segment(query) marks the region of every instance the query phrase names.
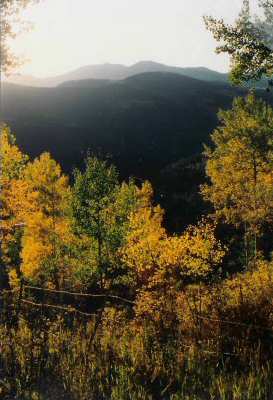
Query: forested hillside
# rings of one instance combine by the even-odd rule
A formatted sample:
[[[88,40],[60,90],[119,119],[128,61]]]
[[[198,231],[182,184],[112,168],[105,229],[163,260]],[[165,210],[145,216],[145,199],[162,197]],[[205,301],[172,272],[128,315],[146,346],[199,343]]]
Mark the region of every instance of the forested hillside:
[[[96,155],[109,156],[119,170],[122,178],[134,176],[140,179],[150,179],[154,184],[157,198],[167,211],[169,226],[176,230],[188,223],[194,221],[203,209],[201,205],[198,186],[203,182],[204,172],[200,170],[200,163],[195,166],[196,172],[189,176],[189,170],[183,160],[180,164],[186,167],[176,170],[177,162],[186,158],[192,165],[192,160],[203,151],[203,143],[208,144],[210,134],[217,124],[217,112],[219,108],[226,108],[230,106],[234,96],[245,93],[245,91],[219,82],[210,83],[171,73],[152,72],[134,76],[119,82],[113,82],[106,80],[89,80],[68,82],[57,88],[40,88],[22,87],[4,83],[3,108],[3,118],[16,133],[18,144],[33,158],[45,150],[49,151],[68,174],[77,166],[82,166],[82,161],[88,150]],[[167,167],[169,179],[164,178]],[[272,95],[263,93],[270,100]],[[175,175],[177,177],[175,186],[173,183]],[[174,175],[170,179],[170,171]],[[186,188],[185,181],[189,181]]]
[[[65,171],[71,171],[73,167],[81,163],[82,153],[89,149],[93,152],[101,151],[105,154],[110,154],[123,176],[134,175],[141,177],[150,177],[159,170],[183,157],[187,157],[200,152],[204,142],[208,142],[210,133],[216,124],[216,114],[219,107],[228,108],[235,94],[244,92],[221,84],[209,83],[174,74],[156,73],[136,75],[121,82],[110,83],[103,81],[85,81],[85,87],[82,84],[56,88],[26,88],[5,84],[2,110],[3,118],[16,132],[19,145],[32,156],[36,156],[43,150],[49,150],[62,165]]]

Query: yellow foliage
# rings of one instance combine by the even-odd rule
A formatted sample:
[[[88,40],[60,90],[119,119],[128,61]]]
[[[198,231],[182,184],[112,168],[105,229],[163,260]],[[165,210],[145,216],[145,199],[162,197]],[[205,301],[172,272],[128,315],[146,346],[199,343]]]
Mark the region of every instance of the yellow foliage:
[[[7,255],[12,244],[16,242],[14,235],[16,225],[22,223],[22,212],[26,206],[25,202],[26,194],[26,185],[21,179],[28,157],[21,152],[15,144],[15,140],[7,126],[1,126],[0,145],[0,157],[1,161],[0,184],[1,189],[0,194],[0,204],[1,202],[0,217],[1,229],[3,233],[3,236],[1,244],[5,263],[10,264],[10,257]]]
[[[53,226],[52,219],[50,219],[44,215],[39,211],[31,213],[32,214],[28,215],[26,221],[27,225],[23,239],[22,244],[22,250],[21,255],[23,262],[22,267],[22,271],[26,277],[34,277],[39,272],[41,267],[44,260],[53,255],[53,250],[52,232]]]
[[[155,323],[161,328],[166,328],[172,326],[177,317],[176,302],[176,296],[177,294],[174,288],[170,287],[163,291],[156,291],[140,290],[137,296],[135,309],[136,317],[141,319],[146,318],[153,321]]]
[[[273,264],[262,260],[257,261],[255,269],[253,271],[249,271],[243,274],[238,274],[234,277],[224,282],[223,287],[223,296],[226,300],[226,307],[239,307],[245,305],[257,307],[262,304],[264,308],[268,308],[272,310],[273,286]],[[266,311],[261,309],[261,312]]]
[[[162,210],[158,207],[154,207],[146,204],[146,206],[138,208],[136,212],[132,214],[130,221],[130,230],[127,238],[127,242],[122,251],[122,259],[129,267],[134,269],[139,283],[151,288],[172,283],[182,282],[185,277],[198,278],[204,277],[212,271],[214,267],[221,263],[225,250],[216,238],[214,233],[215,227],[210,223],[202,222],[196,226],[191,226],[180,236],[168,236],[165,230],[162,226],[163,214]]]
[[[202,279],[212,272],[215,267],[221,263],[225,253],[225,249],[215,237],[215,226],[211,223],[203,221],[196,226],[191,226],[180,236],[168,236],[163,226],[163,210],[159,207],[154,207],[151,202],[152,198],[152,191],[150,185],[146,183],[139,191],[139,207],[132,213],[129,223],[129,231],[126,242],[121,251],[122,260],[134,272],[136,279],[135,285],[138,289],[137,302],[135,309],[137,316],[151,315],[154,320],[161,320],[164,313],[166,320],[172,320],[173,305],[168,308],[166,304],[167,299],[175,299],[179,285],[184,285],[189,278],[193,280]]]
[[[11,287],[14,288],[18,288],[20,284],[20,280],[15,269],[11,269],[9,272],[9,282]]]
[[[273,170],[272,166],[273,160],[272,133],[273,125],[273,109],[251,94],[245,99],[240,98],[235,99],[231,110],[220,112],[219,116],[222,123],[212,134],[212,140],[215,145],[214,149],[206,149],[207,160],[207,173],[212,183],[203,187],[202,192],[206,200],[211,201],[215,208],[217,216],[224,218],[228,222],[238,226],[243,223],[248,224],[253,232],[258,233],[265,222],[272,223],[273,197]]]
[[[1,132],[0,139],[0,146],[1,168],[1,182],[6,180],[17,179],[20,175],[24,166],[28,159],[28,157],[22,153],[19,149],[15,144],[15,140],[11,133],[9,128],[5,125],[0,128]]]
[[[57,247],[60,242],[68,242],[71,236],[68,218],[66,217],[67,204],[70,194],[67,177],[62,175],[60,166],[52,159],[48,153],[44,153],[32,163],[29,163],[24,172],[24,181],[27,182],[27,200],[31,206],[25,211],[25,222],[26,226],[22,243],[23,246],[21,254],[22,260],[22,271],[27,278],[37,278],[38,274],[43,274],[43,268],[44,264],[47,260],[56,261],[57,251]]]
[[[160,259],[160,263],[168,272],[168,269],[177,269],[177,272],[180,276],[203,277],[210,273],[214,267],[221,263],[222,260],[225,253],[224,249],[216,238],[214,233],[215,229],[214,225],[210,223],[202,222],[195,226],[189,226],[181,236],[176,236],[170,237],[163,241]]]
[[[62,174],[60,165],[58,164],[51,158],[49,153],[43,153],[40,157],[35,159],[32,164],[30,162],[24,172],[24,179],[28,182],[29,191],[28,195],[31,203],[35,203],[35,208],[46,214],[50,215],[62,213],[65,208],[69,194],[68,185],[68,178]]]
[[[121,250],[121,255],[123,262],[135,271],[139,283],[141,284],[146,283],[158,267],[158,261],[160,254],[160,247],[161,241],[167,237],[165,229],[162,227],[163,217],[163,210],[158,206],[154,207],[151,203],[152,193],[151,185],[147,182],[145,182],[137,194],[138,198],[138,205],[135,211],[131,215],[129,221],[129,232],[126,239],[126,244]]]

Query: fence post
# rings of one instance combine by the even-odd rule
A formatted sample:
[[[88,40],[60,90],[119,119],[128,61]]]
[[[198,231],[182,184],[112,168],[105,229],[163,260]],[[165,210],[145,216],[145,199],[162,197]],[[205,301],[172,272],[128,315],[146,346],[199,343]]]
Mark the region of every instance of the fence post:
[[[24,288],[24,279],[21,275],[20,280],[20,286],[18,298],[17,302],[16,313],[16,324],[18,324],[19,317],[21,310],[21,306],[23,298]]]

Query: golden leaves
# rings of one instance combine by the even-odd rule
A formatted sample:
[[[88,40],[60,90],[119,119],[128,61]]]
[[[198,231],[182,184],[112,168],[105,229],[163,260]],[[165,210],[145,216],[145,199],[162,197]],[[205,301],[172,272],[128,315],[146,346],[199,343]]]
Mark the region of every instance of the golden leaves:
[[[68,241],[70,236],[70,228],[66,214],[70,192],[67,177],[62,174],[60,166],[52,159],[48,153],[44,153],[38,158],[28,164],[24,172],[24,179],[27,184],[27,193],[26,198],[30,205],[25,214],[25,222],[26,226],[22,242],[23,246],[21,254],[22,258],[22,271],[28,277],[34,277],[41,272],[44,264],[48,259],[54,259],[57,254],[57,246],[60,241]]]
[[[215,267],[221,263],[225,253],[225,249],[215,237],[215,225],[206,221],[202,221],[196,226],[191,226],[180,236],[169,236],[163,226],[163,212],[160,207],[152,205],[150,191],[145,183],[144,191],[140,190],[139,207],[130,215],[129,231],[126,242],[121,251],[121,256],[124,263],[133,270],[136,278],[137,300],[135,311],[138,316],[152,316],[153,320],[161,321],[164,312],[166,323],[174,318],[173,314],[174,310],[173,306],[167,307],[166,300],[170,304],[175,301],[177,288],[180,284],[184,285],[186,279],[202,279],[212,272]]]
[[[273,149],[272,140],[273,118],[273,109],[251,94],[245,99],[235,99],[231,110],[223,111],[219,114],[222,125],[211,135],[216,148],[206,150],[206,155],[208,159],[206,171],[211,183],[202,187],[203,197],[215,206],[216,215],[237,226],[246,221],[256,234],[263,223],[272,219],[273,201]]]

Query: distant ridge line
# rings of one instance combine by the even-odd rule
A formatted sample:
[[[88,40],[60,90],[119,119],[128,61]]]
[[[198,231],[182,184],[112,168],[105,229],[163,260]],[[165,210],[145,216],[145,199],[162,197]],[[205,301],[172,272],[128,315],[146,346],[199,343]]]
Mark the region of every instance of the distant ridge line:
[[[228,74],[215,71],[205,67],[183,67],[171,66],[151,61],[140,61],[130,66],[126,66],[121,64],[109,64],[111,63],[84,66],[67,73],[61,75],[45,78],[36,78],[31,76],[16,74],[9,77],[6,81],[12,83],[25,86],[40,87],[55,87],[69,81],[90,80],[88,79],[101,80],[108,80],[112,81],[125,79],[138,74],[150,72],[170,72],[201,80],[208,82],[228,82]]]

